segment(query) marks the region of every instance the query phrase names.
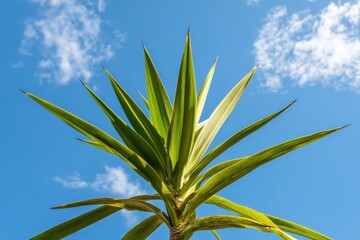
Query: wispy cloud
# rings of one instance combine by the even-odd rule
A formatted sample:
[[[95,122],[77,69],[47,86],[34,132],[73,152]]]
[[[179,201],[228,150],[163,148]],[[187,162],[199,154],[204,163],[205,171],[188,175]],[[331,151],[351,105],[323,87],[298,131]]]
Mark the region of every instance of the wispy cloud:
[[[79,173],[75,173],[75,174],[65,179],[57,176],[54,177],[54,181],[59,183],[65,187],[68,188],[78,189],[81,188],[86,188],[90,185],[85,181],[83,181],[80,177]]]
[[[262,0],[246,0],[245,3],[250,6],[258,5],[261,1]]]
[[[26,21],[25,26],[24,37],[21,43],[20,52],[25,55],[31,55],[35,44],[39,47],[42,58],[38,63],[38,76],[43,79],[55,82],[59,84],[66,84],[75,79],[76,80],[80,78],[86,81],[90,79],[93,75],[92,70],[94,64],[111,59],[117,46],[113,44],[107,43],[102,40],[102,21],[99,12],[105,11],[105,0],[99,0],[97,6],[88,3],[88,1],[68,0],[32,0],[33,3],[39,6],[38,17]],[[124,41],[124,35],[122,35],[119,41]],[[117,32],[117,37],[120,36]]]
[[[84,189],[86,188],[101,192],[109,193],[114,196],[121,197],[131,197],[137,195],[144,194],[145,192],[141,187],[139,183],[130,180],[129,176],[125,172],[121,167],[116,167],[116,168],[105,166],[105,173],[97,174],[93,181],[86,181],[82,179],[79,173],[75,173],[74,175],[64,178],[57,176],[54,177],[54,181],[62,185],[67,188],[78,189]]]
[[[75,189],[89,189],[101,192],[108,193],[115,197],[131,197],[136,195],[145,194],[145,191],[141,187],[139,183],[135,181],[131,181],[129,177],[125,172],[123,168],[119,167],[111,167],[105,166],[105,173],[96,174],[94,181],[86,181],[82,179],[79,173],[75,173],[71,176],[65,178],[57,176],[54,177],[54,181],[60,184],[66,188]],[[129,227],[134,226],[137,221],[138,223],[138,215],[132,211],[122,210],[121,213],[124,219]]]
[[[106,5],[105,0],[99,0],[98,3],[98,9],[100,12],[104,12],[106,7]]]
[[[298,12],[289,16],[286,7],[277,7],[271,10],[265,19],[265,23],[261,30],[254,44],[254,53],[256,60],[260,65],[264,79],[263,86],[268,88],[271,91],[278,91],[284,88],[284,84],[283,79],[291,79],[294,84],[301,86],[314,85],[319,83],[325,86],[337,89],[348,89],[360,93],[360,2],[360,0],[342,3],[331,3],[324,8],[317,14],[312,14],[308,11]]]

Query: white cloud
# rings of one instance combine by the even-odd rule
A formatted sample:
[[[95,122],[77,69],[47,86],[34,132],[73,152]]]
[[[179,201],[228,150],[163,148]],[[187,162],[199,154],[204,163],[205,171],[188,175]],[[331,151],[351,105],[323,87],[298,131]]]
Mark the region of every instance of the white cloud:
[[[68,188],[77,189],[81,188],[85,188],[89,186],[89,184],[85,181],[83,181],[80,177],[79,173],[75,173],[74,175],[69,177],[65,179],[57,176],[54,177],[54,181],[59,183],[65,187]]]
[[[86,181],[81,178],[79,173],[76,173],[72,176],[66,178],[62,178],[57,176],[54,177],[54,181],[59,183],[67,188],[79,189],[80,188],[87,188],[95,190],[101,192],[106,192],[118,197],[131,197],[137,195],[143,194],[145,193],[142,189],[139,183],[130,180],[129,177],[121,167],[116,168],[105,166],[105,173],[97,174],[94,181]]]
[[[104,12],[106,7],[106,5],[105,0],[99,0],[98,3],[98,9],[100,12]]]
[[[102,174],[97,174],[94,182],[90,185],[93,189],[104,192],[108,192],[118,196],[122,196],[127,197],[143,194],[144,192],[138,183],[130,181],[128,176],[121,167],[115,168],[105,166],[106,173]]]
[[[337,89],[348,89],[360,93],[360,18],[360,0],[342,3],[331,3],[323,9],[318,14],[311,14],[308,11],[298,12],[288,16],[286,7],[277,7],[271,10],[265,19],[265,23],[259,33],[259,35],[254,44],[254,51],[256,62],[260,64],[259,69],[262,70],[264,78],[263,86],[267,87],[270,91],[278,91],[282,89],[284,84],[283,79],[291,79],[294,84],[301,86],[314,85],[319,83],[325,86]]]
[[[104,0],[99,0],[97,8],[85,1],[85,2],[77,0],[32,0],[33,3],[39,5],[39,16],[34,19],[30,19],[26,21],[24,35],[20,48],[20,53],[27,55],[32,55],[32,47],[35,43],[38,44],[42,58],[38,64],[38,76],[50,81],[54,81],[59,84],[66,84],[73,80],[82,79],[86,81],[90,79],[93,75],[92,70],[94,64],[111,59],[114,54],[115,45],[106,43],[101,40],[102,34],[101,28],[102,21],[97,11],[105,11],[105,4]],[[122,37],[119,41],[125,41]]]
[[[17,61],[19,62],[14,63],[10,66],[12,66],[12,68],[16,69],[21,68],[25,65],[24,64],[22,61]]]
[[[67,188],[76,189],[84,189],[88,188],[96,191],[109,193],[117,197],[132,197],[137,195],[146,194],[146,193],[141,187],[139,183],[130,180],[129,177],[121,167],[116,168],[105,166],[105,173],[97,174],[94,181],[86,181],[82,179],[79,173],[75,173],[74,175],[66,178],[55,176],[54,181],[58,183]],[[138,215],[132,211],[122,210],[121,213],[125,220],[128,227],[134,226],[139,220]]]
[[[136,216],[136,213],[132,211],[125,210],[121,210],[121,213],[125,219],[126,223],[128,227],[132,227],[137,223],[139,222],[139,218],[137,214]]]
[[[246,2],[245,0],[246,4],[251,6],[258,5],[259,4],[261,0],[246,0]]]

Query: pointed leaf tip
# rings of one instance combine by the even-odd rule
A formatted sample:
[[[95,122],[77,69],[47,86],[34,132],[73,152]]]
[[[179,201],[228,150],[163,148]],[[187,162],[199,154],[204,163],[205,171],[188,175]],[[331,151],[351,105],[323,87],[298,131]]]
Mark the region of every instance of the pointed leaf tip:
[[[188,29],[187,35],[190,36],[190,26],[189,24]]]
[[[27,94],[27,92],[21,89],[18,90],[22,92],[26,94]]]
[[[86,86],[85,82],[80,79],[78,80],[83,84],[81,85]]]

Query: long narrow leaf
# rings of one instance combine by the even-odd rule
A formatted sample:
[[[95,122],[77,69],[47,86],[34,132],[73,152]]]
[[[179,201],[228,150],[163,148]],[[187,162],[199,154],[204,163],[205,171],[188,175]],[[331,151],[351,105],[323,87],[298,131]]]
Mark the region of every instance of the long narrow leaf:
[[[240,158],[238,159],[228,160],[224,162],[222,162],[214,166],[209,169],[204,173],[200,175],[190,184],[187,182],[181,189],[179,195],[182,196],[186,196],[185,193],[188,195],[185,199],[182,205],[182,209],[186,206],[188,202],[191,198],[190,195],[194,197],[194,191],[199,189],[201,185],[204,181],[208,179],[218,172],[219,172],[226,168],[230,167],[243,159],[244,158]]]
[[[253,220],[247,218],[231,216],[221,215],[215,215],[211,216],[199,218],[194,221],[189,223],[184,229],[180,235],[178,239],[189,239],[194,232],[202,230],[209,230],[229,228],[252,228],[260,230],[265,232],[269,232],[268,231],[269,226],[260,223]]]
[[[138,91],[138,93],[142,99],[148,109],[149,109],[149,103],[147,99],[141,94],[142,93]]]
[[[218,234],[215,230],[211,230],[211,231],[217,240],[221,240],[220,236]]]
[[[158,73],[148,52],[146,48],[144,47],[145,64],[145,68],[146,82],[148,98],[150,114],[153,124],[163,138],[166,139],[171,117],[172,113],[172,107],[169,98],[161,80]]]
[[[163,223],[161,219],[156,215],[154,215],[147,218],[138,224],[125,234],[122,240],[135,240],[133,239],[140,240],[144,240],[149,236]]]
[[[207,154],[198,162],[195,165],[188,174],[190,177],[187,182],[182,191],[186,191],[187,189],[192,183],[201,171],[213,161],[217,157],[238,142],[245,138],[245,137],[259,129],[278,116],[292,105],[296,101],[293,101],[282,109],[248,126],[236,133],[228,139],[216,147]]]
[[[219,196],[214,195],[209,198],[205,203],[210,204],[212,204],[224,209],[234,212],[240,216],[242,217],[246,217],[254,220],[262,224],[267,225],[274,228],[277,228],[276,224],[275,224],[264,214],[250,208],[243,206],[237,204],[229,200]]]
[[[192,168],[195,163],[198,162],[209,146],[217,133],[223,124],[235,107],[238,102],[251,78],[257,68],[253,68],[235,87],[231,90],[217,107],[211,115],[209,119],[204,128],[199,135],[194,145],[190,158],[190,163],[187,167],[187,171]]]
[[[47,239],[57,240],[65,238],[65,237],[74,233],[100,220],[120,210],[120,208],[108,206],[101,206],[101,207],[81,215],[56,226],[30,239],[33,240],[49,240]]]
[[[196,184],[196,189],[206,180],[208,179],[218,172],[222,171],[224,169],[232,166],[238,162],[243,160],[243,158],[239,158],[239,159],[228,160],[224,162],[222,162],[212,167],[204,173],[197,178],[197,180],[195,180]]]
[[[299,235],[306,237],[310,239],[323,240],[330,240],[332,239],[322,234],[303,226],[296,223],[290,222],[290,221],[275,217],[274,216],[266,215],[272,221],[281,229],[284,231],[290,232]]]
[[[237,204],[227,199],[214,195],[205,202],[205,203],[209,204],[213,204],[219,207],[233,212],[237,214],[241,217],[246,217],[254,220],[262,224],[268,225],[269,226],[268,230],[276,234],[283,239],[289,239],[293,240],[294,238],[291,236],[285,233],[273,222],[264,214],[250,208],[243,206]]]
[[[206,77],[202,87],[199,94],[197,101],[198,105],[197,106],[197,115],[196,122],[199,122],[207,97],[208,93],[212,80],[214,74],[217,61],[217,57],[214,63],[208,73]]]
[[[83,84],[95,101],[101,108],[108,117],[115,129],[124,141],[127,146],[132,150],[138,154],[159,173],[164,180],[166,176],[164,162],[160,160],[162,159],[161,153],[157,152],[157,149],[150,145],[148,143],[144,138],[131,128],[116,114],[88,87],[84,82]]]
[[[116,152],[105,146],[101,143],[95,141],[82,139],[76,138],[80,141],[94,147],[102,150],[112,154],[116,155]]]
[[[195,134],[196,120],[196,94],[195,77],[192,56],[190,34],[188,34],[186,40],[184,51],[180,68],[179,77],[176,90],[173,114],[172,115],[168,136],[167,143],[169,155],[172,162],[173,167],[175,167],[175,189],[178,189],[181,184],[183,169],[187,162],[192,148]]]
[[[129,198],[131,199],[142,200],[146,201],[151,200],[160,200],[162,199],[160,195],[159,194],[155,194],[153,195],[139,195]]]
[[[143,111],[141,109],[135,102],[120,85],[115,79],[108,71],[105,67],[104,69],[111,83],[115,93],[125,113],[131,124],[137,132],[153,146],[153,148],[156,148],[158,153],[160,154],[160,158],[162,161],[166,161],[166,153],[164,147],[164,141]]]
[[[134,152],[123,145],[115,139],[91,124],[68,112],[36,96],[25,92],[29,97],[56,116],[75,129],[91,139],[96,142],[101,143],[108,148],[110,151],[115,153],[133,168],[136,172],[150,183],[153,187],[163,198],[170,214],[176,218],[176,217],[173,195],[170,193],[174,190],[167,185],[166,185],[156,171],[148,164],[138,155]]]
[[[344,127],[340,127],[324,131],[322,131],[306,136],[298,138],[282,143],[259,152],[255,154],[245,158],[237,163],[215,174],[194,194],[192,199],[189,200],[185,215],[189,214],[194,211],[197,207],[208,199],[213,195],[222,189],[255,169],[260,166],[274,159],[294,150],[306,145],[319,139],[329,134],[339,130]]]
[[[100,204],[105,205],[116,207],[123,209],[130,210],[134,210],[147,212],[151,212],[155,214],[161,218],[163,222],[164,222],[168,225],[170,225],[170,223],[165,213],[163,213],[160,209],[153,205],[145,201],[132,198],[125,199],[113,198],[94,198],[96,199],[92,199],[81,201],[65,204],[52,208],[54,209],[58,209],[78,207],[92,205],[96,205]]]

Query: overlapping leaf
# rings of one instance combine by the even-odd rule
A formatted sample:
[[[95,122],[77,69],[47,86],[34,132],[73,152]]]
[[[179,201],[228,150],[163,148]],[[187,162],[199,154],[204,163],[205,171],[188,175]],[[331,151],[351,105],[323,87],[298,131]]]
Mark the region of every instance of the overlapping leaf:
[[[196,122],[199,122],[207,97],[213,77],[214,74],[217,61],[217,58],[214,63],[208,73],[206,77],[197,99],[197,113]]]
[[[213,149],[203,157],[200,161],[195,164],[188,174],[189,178],[182,190],[181,193],[185,193],[192,184],[195,179],[198,178],[199,173],[207,166],[217,157],[238,142],[243,139],[250,134],[256,131],[278,116],[291,106],[295,101],[293,101],[282,109],[248,126],[236,133],[225,141]],[[228,163],[221,163],[218,167],[224,168]],[[214,171],[214,168],[211,170]]]
[[[306,136],[298,138],[282,143],[259,152],[244,159],[216,173],[194,194],[192,199],[189,200],[185,215],[190,213],[195,210],[198,206],[222,189],[250,172],[260,166],[274,159],[294,150],[306,145],[323,137],[327,135],[343,128],[342,126],[338,128],[330,129],[331,130],[322,131]]]
[[[214,215],[210,216],[199,218],[189,223],[184,229],[180,235],[178,239],[189,239],[194,232],[204,230],[210,230],[228,228],[252,228],[260,230],[268,233],[268,226],[260,223],[248,218],[239,217],[223,215]]]
[[[274,222],[278,227],[284,231],[285,231],[299,235],[306,237],[310,239],[323,240],[330,240],[332,239],[322,234],[303,226],[293,222],[279,218],[268,215],[265,215]]]
[[[150,120],[146,115],[109,72],[105,69],[118,99],[132,127],[131,127],[104,103],[92,90],[85,85],[91,95],[107,116],[123,140],[124,144],[86,121],[30,93],[26,93],[29,97],[69,125],[89,138],[89,140],[80,140],[90,145],[120,157],[128,164],[156,190],[158,194],[137,196],[126,199],[105,198],[93,199],[62,205],[55,208],[65,208],[99,204],[103,206],[54,227],[32,238],[36,240],[47,239],[61,239],[94,223],[122,209],[150,212],[155,214],[140,222],[121,239],[145,239],[164,222],[168,227],[185,226],[178,239],[189,239],[196,231],[210,230],[216,238],[221,239],[214,229],[234,227],[239,228],[252,228],[267,232],[273,232],[283,239],[290,240],[295,239],[284,232],[289,232],[313,239],[326,240],[330,238],[298,224],[258,212],[215,195],[218,192],[227,186],[265,163],[341,129],[341,127],[319,132],[282,143],[246,157],[225,161],[203,171],[214,159],[245,137],[259,129],[287,109],[292,103],[280,110],[244,128],[205,155],[207,150],[215,136],[238,102],[256,69],[252,69],[224,98],[208,119],[199,123],[215,70],[216,61],[212,66],[197,97],[190,36],[188,33],[185,44],[173,106],[170,101],[159,75],[146,48],[144,46],[147,99],[140,95],[150,112]],[[235,216],[214,215],[196,219],[196,208],[204,203],[216,205],[239,215]],[[167,213],[149,202],[151,200],[163,200]]]
[[[160,159],[163,163],[163,165],[166,165],[167,158],[166,155],[167,155],[164,148],[164,141],[158,132],[142,110],[120,85],[110,73],[104,68],[105,71],[108,76],[113,88],[116,95],[127,117],[131,124],[134,128],[136,132],[140,135],[151,145],[154,150],[155,148],[158,155]]]
[[[197,138],[195,143],[190,157],[190,161],[188,165],[186,170],[189,171],[193,166],[197,162],[198,162],[209,146],[217,133],[223,124],[235,107],[238,102],[251,78],[255,72],[256,68],[254,68],[230,91],[217,107],[211,115],[208,120],[208,121]]]
[[[165,160],[159,151],[158,153],[156,148],[148,143],[144,138],[131,128],[116,114],[87,86],[83,83],[85,87],[96,102],[101,108],[108,117],[115,129],[119,134],[129,148],[138,154],[160,174],[165,181],[166,176],[165,167],[163,164]]]
[[[133,198],[124,199],[114,198],[95,198],[97,199],[92,199],[76,202],[61,205],[53,208],[53,209],[57,209],[70,208],[84,206],[92,205],[96,205],[100,204],[115,207],[117,207],[121,209],[132,210],[134,210],[146,212],[151,212],[155,214],[164,222],[170,227],[170,223],[168,218],[165,213],[164,213],[157,207],[145,201]]]
[[[194,68],[193,65],[190,35],[188,34],[186,41],[179,74],[175,97],[174,108],[169,129],[167,143],[168,151],[174,170],[174,182],[173,182],[175,189],[179,188],[181,184],[183,170],[188,160],[192,148],[195,135],[196,119],[196,111],[197,105]]]
[[[166,139],[172,113],[172,107],[166,91],[151,58],[146,48],[144,46],[145,64],[145,70],[146,82],[148,98],[148,102],[150,113],[151,118],[153,124],[163,138]]]
[[[109,151],[114,152],[133,168],[136,172],[149,182],[156,191],[166,200],[165,203],[170,214],[176,218],[176,214],[173,206],[174,201],[173,194],[171,194],[172,188],[165,184],[157,172],[144,160],[141,157],[109,135],[99,129],[91,124],[68,112],[36,96],[29,93],[25,93],[31,98],[46,109],[69,125],[94,141],[103,145],[103,147],[109,148]]]

